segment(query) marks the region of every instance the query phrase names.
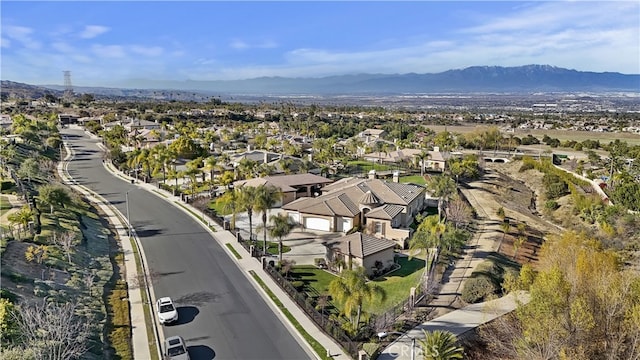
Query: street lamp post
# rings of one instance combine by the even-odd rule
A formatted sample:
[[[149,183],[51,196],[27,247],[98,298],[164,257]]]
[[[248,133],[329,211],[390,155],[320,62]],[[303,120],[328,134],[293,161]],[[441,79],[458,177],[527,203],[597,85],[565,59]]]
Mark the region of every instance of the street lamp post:
[[[411,339],[411,352],[410,354],[411,360],[415,360],[415,354],[416,338],[408,335],[407,333],[395,332],[379,332],[377,335],[379,339],[382,339],[388,336],[388,335],[395,334],[403,336],[406,336]]]
[[[126,207],[127,225],[127,232],[129,237],[131,237],[131,228],[130,217],[129,204],[128,193],[134,189],[129,189],[131,190],[126,191],[125,196]]]

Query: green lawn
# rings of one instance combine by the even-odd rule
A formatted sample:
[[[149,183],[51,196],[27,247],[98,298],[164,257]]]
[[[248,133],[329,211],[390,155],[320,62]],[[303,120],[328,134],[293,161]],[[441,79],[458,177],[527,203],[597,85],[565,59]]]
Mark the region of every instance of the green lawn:
[[[409,295],[410,288],[417,285],[422,274],[425,264],[424,260],[415,257],[410,260],[406,257],[397,258],[401,268],[390,274],[372,281],[386,291],[387,298],[384,302],[377,304],[364,303],[364,311],[373,314],[379,314],[407,298]],[[328,293],[329,284],[336,276],[328,272],[311,265],[296,266],[291,270],[290,275],[293,281],[303,281],[305,284],[305,288],[310,288],[306,291],[312,295]]]
[[[267,252],[270,254],[274,255],[278,255],[279,254],[278,247],[278,242],[267,242]],[[290,247],[283,244],[282,251],[284,253],[288,253],[291,249]],[[258,241],[258,245],[261,249],[263,246],[263,242],[259,240]]]
[[[375,314],[379,314],[397,304],[404,299],[408,298],[411,287],[416,287],[422,275],[425,264],[425,260],[413,257],[410,261],[408,257],[399,257],[397,261],[400,264],[401,268],[387,275],[372,281],[384,289],[386,293],[386,300],[379,304],[365,304],[365,311]]]
[[[417,175],[411,175],[413,176],[408,176],[400,177],[399,182],[402,183],[412,183],[420,185],[426,185],[426,182],[423,176]]]
[[[295,281],[303,281],[306,287],[310,288],[310,293],[324,294],[328,293],[329,282],[338,277],[324,270],[318,268],[312,265],[300,265],[298,266],[294,266],[288,275]]]
[[[372,169],[376,170],[377,171],[385,171],[390,170],[393,168],[388,165],[370,162],[368,161],[359,160],[355,161],[349,161],[346,166],[355,167],[359,167],[364,171],[368,171]]]

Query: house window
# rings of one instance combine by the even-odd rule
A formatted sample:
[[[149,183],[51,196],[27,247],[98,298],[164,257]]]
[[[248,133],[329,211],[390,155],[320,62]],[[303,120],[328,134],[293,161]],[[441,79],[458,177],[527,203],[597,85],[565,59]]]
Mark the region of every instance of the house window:
[[[375,233],[378,234],[382,234],[383,224],[380,222],[375,222]]]

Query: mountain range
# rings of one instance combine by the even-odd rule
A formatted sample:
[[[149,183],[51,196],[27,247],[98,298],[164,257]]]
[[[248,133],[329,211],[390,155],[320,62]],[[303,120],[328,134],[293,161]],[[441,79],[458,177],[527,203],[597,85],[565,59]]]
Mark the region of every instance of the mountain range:
[[[118,88],[82,87],[74,87],[75,93],[88,93],[110,96],[127,96],[133,94],[144,97],[152,97],[161,90],[196,92],[206,94],[271,95],[313,94],[324,95],[357,94],[381,94],[458,93],[522,93],[545,92],[640,92],[640,74],[624,74],[613,72],[591,72],[579,71],[547,65],[526,65],[517,67],[477,66],[437,73],[415,74],[368,74],[346,75],[312,78],[263,77],[243,80],[220,80],[212,81],[190,80],[185,81],[134,79],[121,83]],[[61,85],[39,85],[48,89],[63,90]]]

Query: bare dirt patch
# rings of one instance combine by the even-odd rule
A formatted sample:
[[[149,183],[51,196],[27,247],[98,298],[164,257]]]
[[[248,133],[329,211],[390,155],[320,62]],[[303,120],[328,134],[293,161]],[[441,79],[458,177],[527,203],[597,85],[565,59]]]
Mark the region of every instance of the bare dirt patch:
[[[502,244],[500,248],[500,253],[513,258],[520,263],[536,263],[538,251],[544,240],[545,234],[558,233],[562,229],[541,217],[542,205],[540,201],[543,197],[544,188],[542,184],[542,174],[534,170],[530,170],[522,173],[518,172],[521,162],[513,162],[504,164],[487,164],[485,175],[481,181],[472,182],[473,187],[483,191],[476,192],[476,198],[482,203],[488,217],[496,219],[499,207],[503,208],[510,225],[507,233],[502,235]],[[526,241],[518,248],[517,255],[514,244],[520,236],[526,236]],[[524,224],[525,230],[521,233],[518,229],[518,224]]]

